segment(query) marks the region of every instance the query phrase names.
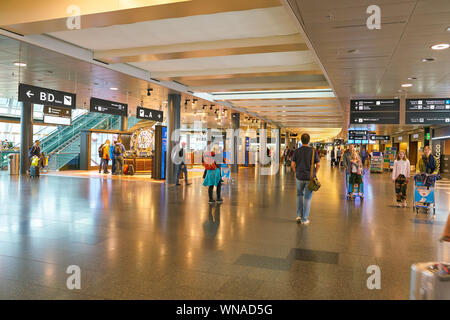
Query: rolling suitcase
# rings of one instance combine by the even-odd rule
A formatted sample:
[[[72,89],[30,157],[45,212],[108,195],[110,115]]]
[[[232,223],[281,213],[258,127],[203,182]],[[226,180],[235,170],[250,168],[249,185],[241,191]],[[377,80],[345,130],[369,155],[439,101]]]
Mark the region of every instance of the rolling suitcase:
[[[434,262],[428,262],[426,263],[416,263],[411,266],[411,277],[410,300],[450,300],[450,275],[441,275],[438,269],[438,263]]]

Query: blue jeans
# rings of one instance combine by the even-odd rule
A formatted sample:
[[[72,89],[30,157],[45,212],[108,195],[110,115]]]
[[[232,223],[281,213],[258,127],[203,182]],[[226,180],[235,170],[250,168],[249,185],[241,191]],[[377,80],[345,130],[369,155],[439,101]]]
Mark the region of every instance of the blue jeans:
[[[183,171],[186,183],[188,183],[187,167],[186,166],[183,162],[182,164],[178,164],[176,168],[176,181],[177,185],[179,183],[179,179],[181,172],[182,171]]]
[[[296,179],[297,191],[297,217],[301,217],[302,221],[304,221],[308,220],[310,209],[313,191],[312,191],[307,187],[309,183],[309,180],[300,180]]]

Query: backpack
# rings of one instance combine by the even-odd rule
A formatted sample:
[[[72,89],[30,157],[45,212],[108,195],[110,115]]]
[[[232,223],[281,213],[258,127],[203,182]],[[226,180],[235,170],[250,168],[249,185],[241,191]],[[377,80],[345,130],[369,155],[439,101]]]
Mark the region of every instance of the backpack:
[[[100,158],[103,158],[103,154],[104,144],[102,144],[98,149],[98,154]]]
[[[118,144],[117,143],[114,147],[113,151],[114,155],[119,156],[117,155],[121,155],[122,151],[122,149],[120,145]]]
[[[34,154],[33,155],[34,147],[33,145],[32,148],[31,146],[28,150],[28,157],[31,158],[32,158]]]

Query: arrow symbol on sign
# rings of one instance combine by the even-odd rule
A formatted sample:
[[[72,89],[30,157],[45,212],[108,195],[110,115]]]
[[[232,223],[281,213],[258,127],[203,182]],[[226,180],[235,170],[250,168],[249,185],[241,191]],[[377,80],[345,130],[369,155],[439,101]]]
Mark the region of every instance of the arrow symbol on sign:
[[[26,94],[28,97],[29,99],[31,96],[35,96],[34,95],[30,90],[26,92]]]

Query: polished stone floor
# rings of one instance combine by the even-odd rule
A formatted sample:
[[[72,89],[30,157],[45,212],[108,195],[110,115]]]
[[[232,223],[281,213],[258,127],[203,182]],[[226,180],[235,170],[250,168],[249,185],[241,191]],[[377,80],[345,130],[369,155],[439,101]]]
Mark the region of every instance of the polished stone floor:
[[[43,176],[38,180],[0,175],[0,299],[409,299],[410,265],[415,262],[435,260],[437,256],[438,241],[449,212],[450,184],[448,180],[441,181],[437,194],[437,215],[435,219],[422,213],[416,216],[410,208],[393,207],[393,187],[388,174],[367,174],[365,200],[347,201],[344,195],[343,171],[323,163],[319,177],[323,186],[313,197],[310,226],[295,224],[296,199],[294,175],[283,169],[280,175],[272,176],[259,175],[255,169],[240,169],[232,184],[223,186],[224,204],[211,206],[207,202],[207,189],[201,186],[201,179],[194,179],[192,185],[178,187],[148,182],[60,176]],[[71,265],[79,266],[81,271],[81,290],[68,290],[66,268]],[[369,276],[366,271],[369,265],[378,265],[381,270],[381,290],[369,290],[366,283]]]

